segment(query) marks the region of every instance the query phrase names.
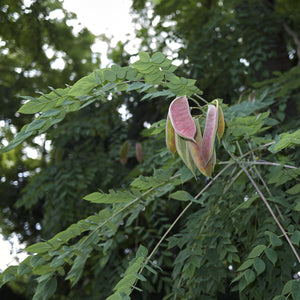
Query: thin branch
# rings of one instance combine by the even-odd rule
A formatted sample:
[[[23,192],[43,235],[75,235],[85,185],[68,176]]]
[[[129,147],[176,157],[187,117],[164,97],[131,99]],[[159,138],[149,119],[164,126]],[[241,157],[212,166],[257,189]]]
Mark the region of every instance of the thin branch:
[[[285,30],[293,39],[297,49],[296,51],[298,58],[298,63],[296,64],[300,65],[300,40],[298,34],[294,31],[285,23],[283,23],[283,26]]]
[[[205,103],[208,104],[208,101],[203,98],[197,94],[194,95]]]
[[[275,143],[275,141],[268,143],[260,146],[247,152],[240,157],[241,158],[242,158],[248,155],[253,152],[258,150],[269,146]]]
[[[240,170],[229,183],[224,189],[223,193],[224,195],[231,186],[237,179],[241,174],[243,171],[244,170]]]
[[[272,194],[265,181],[256,167],[254,166],[253,168],[256,174],[264,186],[270,196],[273,197]],[[282,213],[277,204],[275,204],[276,209],[278,213],[281,218],[282,221],[284,221],[284,218]],[[252,149],[252,147],[250,141],[247,141],[248,144],[250,149]],[[255,161],[255,159],[254,152],[253,154],[252,152],[252,156]]]
[[[81,242],[75,250],[80,248],[93,234],[101,228],[112,219],[120,213],[142,198],[143,197],[152,191],[164,184],[166,182],[162,182],[156,186],[151,188],[146,191],[141,195],[128,203],[123,207],[114,213],[107,219],[102,223],[95,228],[92,232],[90,232],[88,236],[82,241]],[[179,174],[173,176],[169,179],[171,180],[179,176]]]
[[[238,158],[241,159],[250,154],[256,151],[269,146],[275,143],[275,141],[268,143],[260,146],[249,151],[245,153],[241,156]],[[226,164],[230,162],[231,161],[225,161],[221,162],[218,162],[218,164]],[[288,167],[295,168],[297,167],[290,166]],[[280,163],[279,166],[282,166]],[[289,165],[285,165],[283,166],[287,166]],[[272,164],[274,163],[269,163]]]
[[[179,220],[188,209],[193,203],[194,202],[190,202],[182,211],[177,217],[173,223],[170,226],[159,241],[148,257],[147,257],[145,262],[144,265],[148,264],[148,263],[160,245],[166,237],[168,234]],[[144,266],[140,269],[139,273],[140,275],[143,270]]]
[[[261,161],[257,160],[259,161],[253,161],[249,162],[249,164],[256,165],[264,165],[279,166],[286,167],[284,168],[298,169],[297,167],[289,165],[277,163],[265,161]]]
[[[145,265],[147,265],[151,258],[157,250],[166,237],[175,225],[183,215],[193,203],[194,202],[190,202],[177,217],[164,234],[154,248],[150,254],[146,259],[144,264],[141,268],[138,273],[141,274],[143,270]],[[233,164],[233,161],[226,166],[209,182],[194,198],[195,199],[196,199],[211,185],[212,185],[219,176],[227,170],[227,168]]]
[[[187,98],[192,101],[196,104],[198,109],[200,109],[202,112],[203,110],[201,106],[197,100],[190,96]]]
[[[224,148],[233,159],[234,160],[236,161],[243,170],[260,196],[270,213],[280,229],[290,246],[298,261],[300,264],[300,258],[296,250],[288,236],[286,232],[282,226],[278,219],[274,213],[267,200],[261,191],[256,183],[247,170],[244,166],[242,162],[235,158],[232,153],[228,151],[226,146],[224,142],[223,143]]]
[[[261,198],[267,207],[273,218],[282,232],[290,246],[296,257],[299,263],[300,263],[300,258],[298,254],[291,241],[286,232],[277,218],[274,213],[268,202],[259,188],[251,176],[242,164],[240,164],[241,167],[259,194]]]

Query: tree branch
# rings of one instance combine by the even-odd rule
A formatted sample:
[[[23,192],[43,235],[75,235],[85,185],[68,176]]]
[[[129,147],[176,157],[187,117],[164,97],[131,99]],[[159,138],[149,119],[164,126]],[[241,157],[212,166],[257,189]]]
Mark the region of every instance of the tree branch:
[[[298,62],[297,65],[300,65],[300,40],[298,34],[294,31],[285,23],[283,23],[283,26],[285,30],[293,39],[297,49],[296,48],[296,53],[298,58]]]

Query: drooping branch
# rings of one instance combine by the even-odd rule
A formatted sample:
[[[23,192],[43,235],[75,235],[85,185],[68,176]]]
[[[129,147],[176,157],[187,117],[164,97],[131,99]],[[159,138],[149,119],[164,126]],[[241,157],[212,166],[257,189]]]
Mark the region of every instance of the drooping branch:
[[[283,26],[285,30],[293,39],[297,49],[296,48],[296,53],[298,58],[298,62],[297,65],[300,65],[300,42],[299,35],[294,31],[285,23],[284,22]]]

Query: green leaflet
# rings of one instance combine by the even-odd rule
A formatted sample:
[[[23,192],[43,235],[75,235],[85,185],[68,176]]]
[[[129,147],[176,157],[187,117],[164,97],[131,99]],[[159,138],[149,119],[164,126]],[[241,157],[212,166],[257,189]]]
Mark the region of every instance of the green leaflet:
[[[12,281],[16,279],[17,275],[18,266],[10,266],[4,270],[0,275],[0,287],[6,283],[10,281]]]
[[[247,258],[249,259],[254,258],[261,255],[261,254],[266,248],[266,246],[264,245],[256,245],[258,246],[254,247],[250,253]]]
[[[245,209],[249,208],[254,201],[260,197],[256,194],[255,194],[246,201],[242,202],[242,203],[232,210],[232,214],[233,213],[240,209]]]
[[[50,298],[54,293],[56,291],[57,285],[57,281],[55,276],[51,277],[39,282],[34,295],[33,300],[39,300],[41,299],[46,300]]]
[[[181,201],[189,201],[194,198],[187,192],[185,191],[177,191],[174,193],[173,193],[169,196],[172,200],[173,199]]]
[[[68,92],[67,94],[68,96],[72,96],[79,97],[90,92],[98,83],[97,81],[94,73],[91,73],[91,74],[82,78],[75,83]]]
[[[38,101],[30,101],[26,103],[18,110],[19,113],[28,114],[32,114],[37,113],[43,110],[43,109],[46,105],[46,103]]]
[[[284,295],[288,294],[292,294],[293,298],[298,300],[299,299],[300,291],[300,286],[299,281],[295,280],[289,280],[285,285],[282,290],[282,294]]]
[[[131,294],[132,288],[132,287],[136,281],[140,279],[144,280],[144,277],[139,274],[138,273],[139,269],[141,268],[146,257],[148,253],[148,251],[144,246],[140,245],[137,251],[135,258],[131,260],[128,267],[125,272],[124,277],[118,282],[114,288],[114,294],[113,294],[106,299],[108,300],[121,299],[119,295],[123,293],[129,296]]]
[[[299,129],[292,133],[282,133],[279,140],[276,140],[275,144],[269,147],[269,151],[273,152],[271,153],[276,153],[286,148],[294,146],[300,145],[300,129]]]
[[[248,285],[254,281],[256,277],[255,273],[251,269],[247,269],[244,273],[244,277],[246,280],[246,284]]]
[[[278,257],[277,254],[278,253],[271,248],[266,248],[264,251],[264,252],[269,260],[273,265],[275,265]]]
[[[146,82],[147,82],[153,85],[161,83],[165,75],[164,74],[165,69],[170,67],[171,63],[171,61],[167,59],[165,55],[159,52],[155,53],[151,59],[149,54],[145,52],[140,52],[139,54],[140,60],[132,64],[135,69],[139,72],[144,75]]]
[[[202,90],[201,92],[195,85],[195,80],[178,77],[173,74],[165,74],[166,78],[169,82],[165,84],[168,89],[172,92],[178,96],[185,96],[183,95],[190,96],[195,93],[199,94],[202,94]]]
[[[245,261],[237,270],[238,271],[242,271],[247,269],[251,266],[253,265],[254,261],[254,259],[249,259]]]
[[[292,194],[296,194],[300,193],[300,183],[297,184],[287,190],[286,193],[290,194],[294,195]]]
[[[36,130],[41,129],[46,122],[46,120],[44,119],[36,119],[27,126],[25,131],[26,133],[29,132]]]
[[[51,249],[52,248],[51,244],[44,242],[40,242],[38,243],[37,243],[26,248],[25,247],[25,251],[33,253],[38,253],[40,254],[45,253]]]
[[[83,199],[93,203],[107,203],[105,204],[112,203],[125,203],[129,202],[135,198],[135,196],[131,193],[128,191],[124,191],[126,192],[120,191],[116,192],[113,190],[108,191],[110,192],[109,194],[97,192],[95,192],[84,197]]]
[[[264,120],[268,117],[270,112],[266,112],[259,114],[256,116],[250,116],[240,117],[236,118],[228,124],[227,129],[233,136],[238,137],[243,137],[247,138],[265,130],[269,128],[270,127],[263,127],[264,125]]]
[[[282,245],[283,243],[281,239],[275,234],[273,232],[267,231],[264,233],[269,236],[269,239],[273,247],[278,247]]]
[[[14,148],[23,142],[24,140],[34,134],[33,133],[32,131],[28,132],[25,132],[25,130],[23,131],[21,131],[18,133],[17,134],[12,142],[11,142],[5,147],[0,151],[3,152],[7,152]]]
[[[163,54],[159,52],[155,53],[150,57],[149,53],[141,52],[139,54],[140,59],[128,67],[122,67],[115,65],[101,70],[97,70],[77,81],[72,87],[68,87],[64,89],[55,89],[50,87],[51,92],[36,98],[25,96],[23,98],[28,101],[18,111],[25,114],[30,114],[43,113],[28,125],[26,133],[18,134],[12,142],[8,146],[3,148],[0,152],[6,152],[12,149],[22,142],[31,135],[36,134],[36,130],[40,134],[46,131],[52,126],[62,121],[68,112],[78,111],[88,105],[100,100],[106,103],[107,99],[106,94],[113,91],[130,91],[134,90],[147,93],[142,99],[164,96],[171,97],[175,95],[190,95],[201,92],[195,85],[195,80],[177,77],[173,74],[177,67]],[[154,85],[160,84],[165,90],[158,90]],[[134,82],[130,85],[125,80]]]
[[[166,184],[172,179],[170,179],[172,171],[173,170],[155,170],[153,176],[147,176],[147,177],[140,175],[138,178],[134,179],[130,185],[134,190],[145,191],[163,185],[161,184]]]

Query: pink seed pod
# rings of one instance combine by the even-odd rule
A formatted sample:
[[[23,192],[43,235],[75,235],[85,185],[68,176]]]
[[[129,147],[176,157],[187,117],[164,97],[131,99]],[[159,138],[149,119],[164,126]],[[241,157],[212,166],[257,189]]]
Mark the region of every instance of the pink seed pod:
[[[168,114],[166,124],[166,144],[169,151],[174,155],[176,151],[175,138],[175,132]]]
[[[193,160],[190,152],[188,147],[188,143],[193,141],[191,141],[183,138],[182,137],[175,133],[175,137],[176,149],[178,154],[182,160],[189,169],[193,174],[195,177],[196,166]]]
[[[137,142],[136,145],[136,157],[139,163],[141,163],[143,159],[143,156],[142,147],[141,143]]]
[[[225,123],[223,111],[220,105],[219,106],[219,101],[216,99],[212,102],[215,103],[218,111],[218,121],[217,136],[219,143],[224,133],[225,129]]]
[[[218,109],[213,105],[208,105],[208,109],[206,118],[206,122],[202,141],[201,149],[203,160],[204,158],[205,165],[207,165],[211,158],[213,154],[214,148],[215,139],[218,126]]]
[[[191,140],[195,142],[194,138],[196,133],[196,126],[190,112],[188,100],[187,100],[186,96],[182,96],[177,98],[173,100],[169,107],[169,116],[173,127],[176,133],[183,138]]]
[[[203,159],[201,149],[202,141],[202,137],[201,128],[198,120],[196,119],[194,119],[197,131],[196,129],[196,131],[195,142],[188,140],[188,148],[192,159],[195,165],[202,174],[208,177],[209,177],[205,170],[205,163]]]

